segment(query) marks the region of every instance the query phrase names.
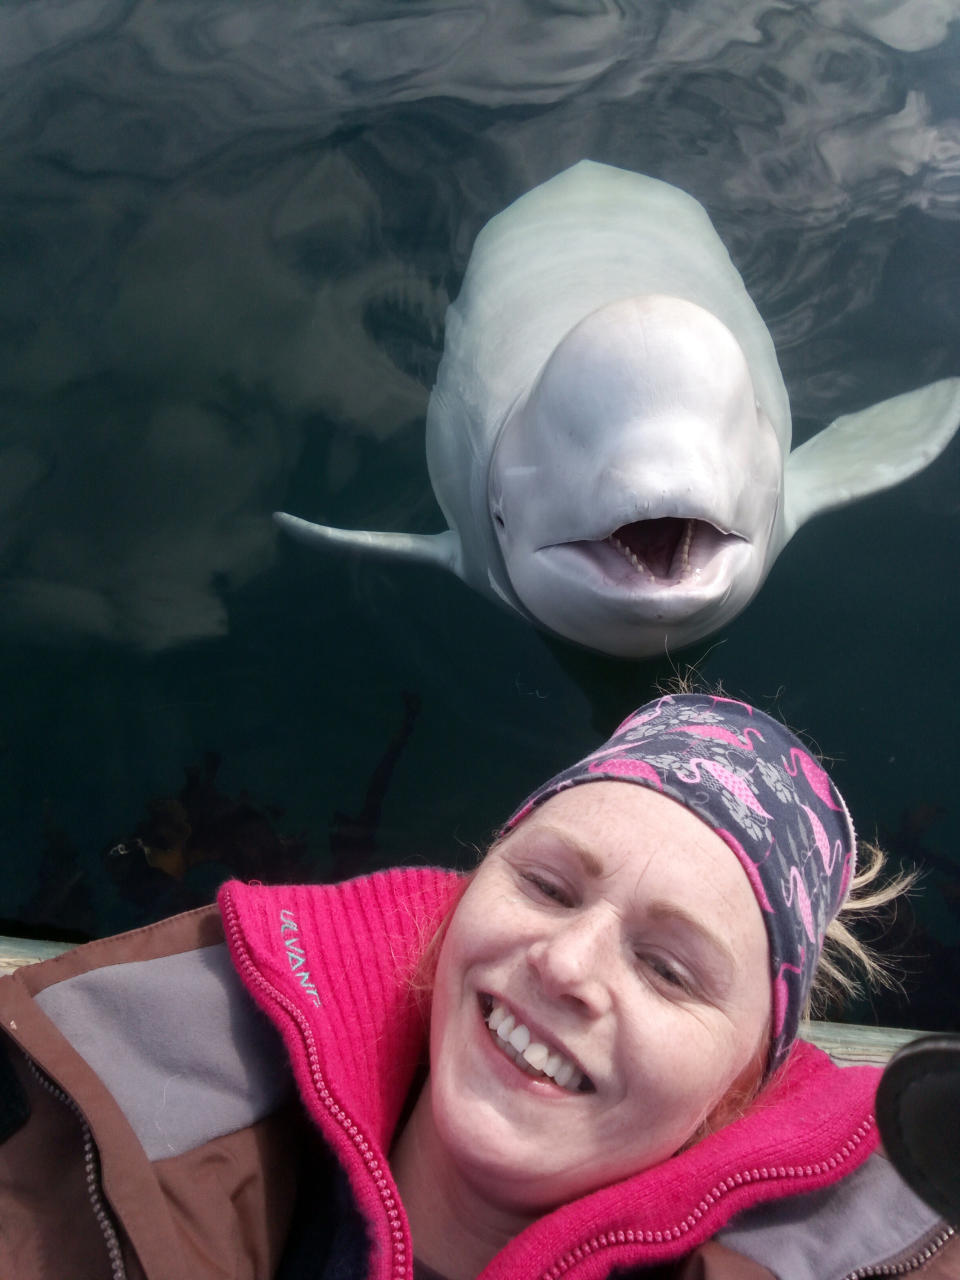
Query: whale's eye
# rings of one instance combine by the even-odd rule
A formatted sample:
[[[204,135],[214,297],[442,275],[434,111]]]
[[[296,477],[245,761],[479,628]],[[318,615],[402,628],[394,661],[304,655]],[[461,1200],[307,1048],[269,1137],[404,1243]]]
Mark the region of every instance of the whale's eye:
[[[505,523],[502,515],[498,512],[493,512],[493,518],[496,525],[501,530],[505,528]]]

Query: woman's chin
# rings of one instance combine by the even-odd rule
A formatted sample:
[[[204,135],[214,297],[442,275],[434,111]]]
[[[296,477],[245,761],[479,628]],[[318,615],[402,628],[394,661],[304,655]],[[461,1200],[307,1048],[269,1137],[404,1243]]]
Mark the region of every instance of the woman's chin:
[[[447,1085],[431,1076],[431,1113],[436,1137],[445,1154],[451,1177],[455,1177],[489,1204],[533,1218],[563,1201],[563,1191],[555,1187],[558,1171],[550,1167],[550,1153],[557,1150],[558,1128],[548,1135],[542,1127],[525,1124],[506,1098],[476,1087],[476,1081],[453,1080]]]

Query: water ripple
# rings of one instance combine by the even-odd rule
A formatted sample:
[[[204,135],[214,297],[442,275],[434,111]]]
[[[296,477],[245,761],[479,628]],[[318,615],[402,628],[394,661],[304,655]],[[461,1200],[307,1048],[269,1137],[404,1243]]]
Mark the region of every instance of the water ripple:
[[[359,465],[356,441],[385,442],[419,427],[442,342],[442,318],[480,226],[507,201],[584,155],[654,174],[688,189],[708,206],[776,338],[801,431],[876,394],[876,315],[910,259],[928,276],[912,288],[914,329],[926,337],[879,373],[888,391],[956,370],[955,242],[946,236],[941,267],[912,249],[960,211],[959,0],[689,0],[483,0],[461,4],[340,0],[311,8],[264,2],[32,0],[0,7],[0,269],[0,390],[5,410],[0,429],[0,582],[6,623],[44,634],[82,632],[157,649],[225,631],[227,584],[250,580],[272,562],[271,501],[299,477],[303,450],[335,461],[308,481],[317,515],[342,495]],[[394,520],[396,496],[426,482],[414,473],[370,500]]]

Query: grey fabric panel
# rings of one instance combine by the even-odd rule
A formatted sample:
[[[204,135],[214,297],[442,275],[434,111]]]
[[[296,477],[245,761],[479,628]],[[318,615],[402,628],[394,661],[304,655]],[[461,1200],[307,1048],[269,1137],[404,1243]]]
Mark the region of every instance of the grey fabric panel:
[[[910,1191],[884,1156],[877,1152],[851,1176],[824,1190],[764,1205],[740,1215],[717,1239],[768,1267],[780,1280],[840,1280],[861,1268],[896,1257],[927,1237],[938,1222],[938,1215]]]
[[[175,1156],[218,1136],[235,1131],[274,1111],[291,1088],[291,1075],[278,1033],[250,999],[232,965],[224,943],[171,957],[108,966],[61,982],[42,991],[35,1000],[110,1090],[152,1160]]]

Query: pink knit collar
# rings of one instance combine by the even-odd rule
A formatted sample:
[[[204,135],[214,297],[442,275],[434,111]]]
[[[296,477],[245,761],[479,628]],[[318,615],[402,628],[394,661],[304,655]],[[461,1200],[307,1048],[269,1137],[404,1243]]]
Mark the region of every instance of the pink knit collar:
[[[461,876],[435,869],[390,870],[335,886],[249,886],[233,881],[221,890],[220,903],[233,959],[247,987],[282,1033],[305,1104],[340,1158],[376,1241],[374,1275],[395,1280],[411,1257],[408,1227],[385,1159],[418,1065],[425,1057],[426,1025],[416,978],[424,948],[466,885]],[[554,1266],[583,1280],[606,1276],[613,1267],[648,1264],[681,1256],[715,1234],[736,1212],[759,1203],[824,1187],[853,1171],[878,1145],[872,1107],[879,1071],[868,1067],[838,1068],[818,1049],[799,1041],[782,1070],[745,1117],[661,1165],[554,1211],[525,1229],[484,1271],[484,1280],[508,1280],[547,1273]]]

